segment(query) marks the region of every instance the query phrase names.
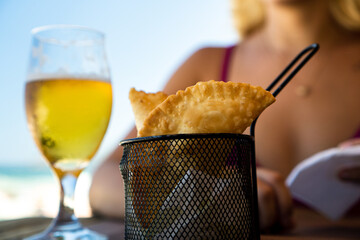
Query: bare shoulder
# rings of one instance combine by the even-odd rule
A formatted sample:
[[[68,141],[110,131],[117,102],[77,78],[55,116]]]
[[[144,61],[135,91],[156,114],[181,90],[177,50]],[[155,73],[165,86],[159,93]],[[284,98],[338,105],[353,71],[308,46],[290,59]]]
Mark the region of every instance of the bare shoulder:
[[[215,73],[219,72],[220,69],[223,61],[226,48],[227,47],[203,47],[194,52],[190,58],[188,60],[194,68],[196,66],[196,70],[200,76],[198,77],[209,75],[205,73],[209,73],[215,77]]]
[[[221,58],[227,48],[225,47],[203,47],[194,52],[194,53],[192,56],[192,57],[201,59],[207,61],[205,60],[210,61],[215,59],[213,58]]]
[[[167,84],[164,89],[165,92],[171,94],[176,92],[177,90],[184,89],[189,86],[193,85],[200,81],[217,80],[219,79],[221,69],[225,51],[226,47],[203,47],[193,52],[179,67],[174,73],[169,80]]]

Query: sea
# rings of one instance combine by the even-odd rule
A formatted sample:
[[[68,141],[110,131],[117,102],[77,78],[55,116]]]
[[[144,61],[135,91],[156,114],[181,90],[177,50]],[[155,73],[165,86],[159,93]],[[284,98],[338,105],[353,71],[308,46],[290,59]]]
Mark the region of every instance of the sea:
[[[48,166],[44,165],[22,166],[0,166],[0,221],[16,219],[20,218],[37,217],[45,216],[46,217],[55,217],[58,211],[60,191],[59,182]],[[87,217],[91,216],[91,213],[88,200],[88,194],[91,178],[91,174],[85,171],[79,177],[75,194],[75,214],[79,217]]]

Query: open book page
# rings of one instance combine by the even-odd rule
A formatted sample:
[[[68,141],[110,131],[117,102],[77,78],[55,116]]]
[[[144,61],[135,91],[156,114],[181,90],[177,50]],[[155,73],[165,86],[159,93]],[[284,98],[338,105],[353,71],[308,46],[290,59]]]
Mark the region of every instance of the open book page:
[[[346,168],[354,166],[360,166],[360,146],[351,146],[353,147],[341,148],[332,148],[316,154],[305,160],[296,166],[287,178],[286,182],[291,192],[293,197],[318,211],[332,220],[336,220],[342,217],[360,198],[360,184],[347,182],[339,179],[338,175],[340,170]]]

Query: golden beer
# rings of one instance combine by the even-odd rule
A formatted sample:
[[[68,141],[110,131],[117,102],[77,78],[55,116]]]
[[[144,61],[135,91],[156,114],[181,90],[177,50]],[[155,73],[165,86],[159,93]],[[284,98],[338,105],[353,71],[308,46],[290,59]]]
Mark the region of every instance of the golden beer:
[[[97,79],[71,78],[46,78],[30,79],[26,85],[26,111],[28,124],[37,145],[42,153],[55,169],[64,172],[76,172],[85,168],[99,147],[107,128],[111,114],[112,102],[112,90],[110,82]]]

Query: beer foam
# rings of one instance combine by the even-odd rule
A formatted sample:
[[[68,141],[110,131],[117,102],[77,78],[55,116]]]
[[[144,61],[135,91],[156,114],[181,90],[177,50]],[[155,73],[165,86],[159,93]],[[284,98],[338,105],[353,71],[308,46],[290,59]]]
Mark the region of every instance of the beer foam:
[[[57,73],[36,73],[34,74],[28,74],[27,77],[27,81],[29,82],[34,81],[45,80],[54,79],[52,80],[61,79],[72,79],[77,80],[75,79],[81,80],[88,79],[106,82],[110,82],[110,78],[108,77],[101,76],[96,74],[77,74]]]

